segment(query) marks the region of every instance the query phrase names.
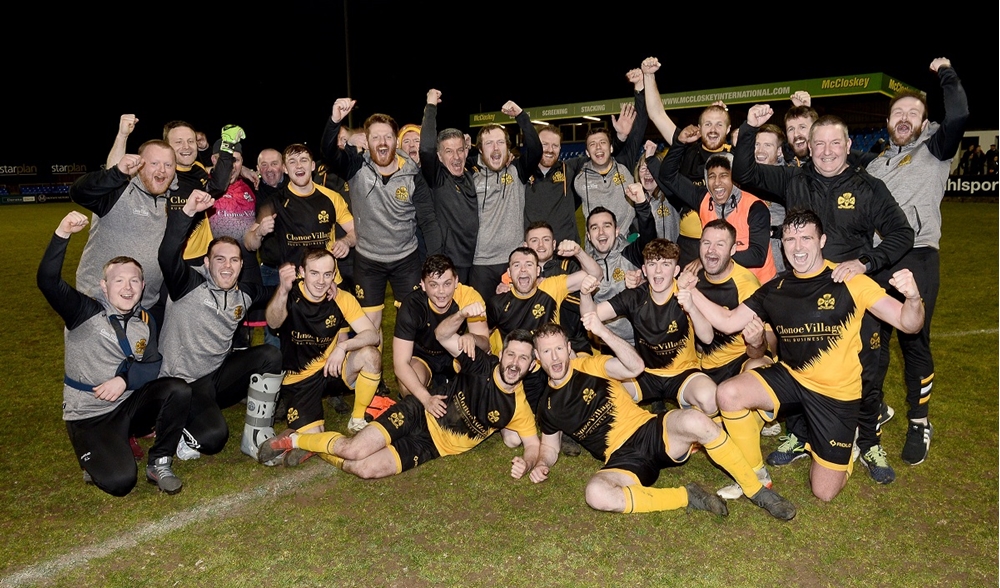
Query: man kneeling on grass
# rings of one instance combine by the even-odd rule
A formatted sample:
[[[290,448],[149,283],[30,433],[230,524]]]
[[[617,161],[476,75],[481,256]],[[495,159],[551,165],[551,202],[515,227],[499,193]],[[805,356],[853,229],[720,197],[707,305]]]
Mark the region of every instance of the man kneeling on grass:
[[[600,337],[615,354],[570,359],[568,340],[561,327],[551,322],[534,334],[535,353],[548,378],[548,386],[539,405],[539,425],[543,434],[539,458],[528,476],[535,483],[545,481],[558,458],[562,435],[568,434],[605,465],[588,482],[585,492],[587,504],[597,510],[629,513],[650,512],[683,508],[708,511],[721,516],[728,516],[728,508],[722,499],[693,483],[673,488],[653,488],[661,469],[686,463],[694,444],[700,444],[712,460],[740,482],[748,499],[778,519],[791,520],[797,513],[793,504],[759,482],[751,467],[723,429],[700,410],[689,408],[656,415],[637,406],[620,381],[638,376],[644,370],[644,363],[634,348],[611,332],[592,311],[582,316],[584,326],[594,335]],[[582,295],[597,288],[597,281],[589,281],[581,289]]]
[[[137,483],[137,469],[128,436],[147,434],[156,429],[156,441],[150,449],[145,478],[167,494],[174,494],[182,490],[182,483],[172,470],[172,458],[188,416],[192,389],[180,378],[157,378],[162,359],[157,350],[156,322],[140,304],[144,287],[142,266],[131,257],[115,257],[104,265],[99,294],[94,298],[82,294],[62,279],[61,272],[70,236],[88,226],[88,217],[74,210],[59,223],[38,269],[37,284],[48,302],[65,322],[65,371],[63,393],[63,415],[74,451],[84,472],[84,480],[115,496],[126,496]]]
[[[524,457],[514,457],[511,474],[516,480],[532,468],[537,460],[539,445],[534,417],[525,398],[522,381],[533,362],[531,336],[526,330],[514,330],[506,336],[500,359],[477,349],[458,333],[467,318],[485,316],[485,305],[475,302],[463,308],[440,323],[435,331],[438,341],[458,362],[461,368],[457,376],[433,397],[445,402],[440,414],[431,414],[413,394],[405,397],[352,438],[336,432],[280,436],[265,441],[258,449],[259,461],[265,463],[297,448],[317,453],[321,458],[351,474],[368,480],[395,475],[438,457],[463,453],[475,447],[499,429],[506,428],[516,432],[524,446]]]

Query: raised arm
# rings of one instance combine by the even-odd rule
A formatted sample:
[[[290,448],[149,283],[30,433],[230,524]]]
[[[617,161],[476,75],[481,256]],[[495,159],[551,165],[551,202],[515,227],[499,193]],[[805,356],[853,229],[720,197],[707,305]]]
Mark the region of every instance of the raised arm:
[[[126,152],[127,139],[134,129],[139,120],[134,114],[123,114],[120,118],[119,129],[110,152],[107,157],[105,165],[105,169],[110,169],[118,165],[119,162]]]
[[[601,268],[593,258],[575,241],[567,239],[559,243],[556,254],[561,257],[574,257],[580,265],[582,269],[567,276],[567,291],[572,292],[579,289],[585,277],[591,276],[599,280],[603,275]]]
[[[296,277],[296,270],[293,264],[288,263],[283,265],[279,269],[279,284],[268,304],[265,311],[265,316],[268,326],[273,330],[278,330],[287,318],[287,301]]]
[[[658,184],[665,192],[672,195],[685,205],[696,211],[700,208],[701,204],[707,193],[706,188],[695,186],[691,180],[680,173],[680,165],[689,146],[699,141],[700,137],[700,129],[694,125],[690,125],[677,132],[673,144],[659,167],[658,173],[655,177]]]
[[[522,183],[527,183],[532,173],[537,169],[542,157],[542,148],[539,136],[527,113],[522,110],[514,101],[508,101],[501,109],[503,113],[515,118],[522,133],[524,142],[519,157],[514,163]]]
[[[337,141],[342,121],[354,108],[356,101],[349,98],[338,98],[332,108],[332,113],[325,126],[321,140],[321,154],[332,172],[345,180],[350,181],[363,164],[363,156],[355,149],[341,149]]]
[[[627,77],[634,85],[634,93],[633,104],[623,104],[622,113],[628,108],[631,112],[631,124],[620,147],[616,149],[614,156],[615,160],[631,169],[635,164],[642,153],[645,135],[649,119],[645,99],[643,78],[640,70],[635,69],[628,72]],[[618,128],[616,119],[612,115],[612,123],[617,132],[615,139],[619,139],[622,129]]]
[[[131,176],[137,173],[142,165],[142,159],[139,155],[129,154],[121,157],[114,167],[85,174],[76,180],[70,188],[69,195],[71,200],[101,217],[105,216],[115,205],[123,192],[123,187],[131,181]]]
[[[644,100],[648,115],[648,119],[654,124],[666,142],[670,144],[677,129],[676,125],[665,112],[655,78],[655,74],[661,66],[656,57],[649,57],[643,60],[641,68],[645,88],[644,93]]]
[[[933,60],[930,65],[930,70],[938,75],[943,94],[944,108],[944,116],[939,131],[932,136],[928,142],[928,149],[936,158],[942,161],[951,159],[955,154],[961,142],[969,115],[968,99],[960,80],[952,66],[950,60],[942,56]]]
[[[69,329],[75,328],[102,309],[100,304],[71,287],[62,277],[62,269],[70,236],[81,231],[90,223],[85,214],[73,210],[60,221],[41,260],[36,276],[36,283],[45,298],[61,318]]]
[[[774,113],[769,105],[755,105],[749,109],[747,121],[739,128],[739,140],[732,150],[734,158],[733,165],[733,179],[741,187],[750,189],[759,188],[766,192],[777,202],[783,206],[786,202],[785,195],[787,183],[792,174],[797,172],[797,168],[782,166],[759,165],[754,156],[756,135],[760,126],[766,123]]]
[[[904,297],[903,303],[888,295],[881,298],[872,305],[870,310],[876,317],[903,332],[911,334],[919,332],[923,328],[924,318],[924,305],[912,273],[907,269],[901,269],[893,274],[889,281],[890,285],[897,289]]]
[[[171,298],[176,301],[205,281],[204,277],[185,263],[182,254],[188,233],[196,215],[211,207],[215,200],[206,191],[194,190],[181,210],[172,211],[168,213],[166,229],[158,251],[158,260],[163,276],[164,283]]]
[[[437,155],[437,121],[436,123],[438,105],[441,101],[441,91],[434,89],[430,89],[427,94],[420,134],[419,156],[421,165],[421,170],[427,183],[430,184],[435,181],[437,169],[440,164]]]
[[[605,370],[610,377],[619,380],[627,380],[635,377],[644,371],[645,365],[635,348],[630,344],[614,334],[594,312],[583,313],[581,308],[582,322],[587,331],[600,338],[614,353],[615,357],[605,363]]]

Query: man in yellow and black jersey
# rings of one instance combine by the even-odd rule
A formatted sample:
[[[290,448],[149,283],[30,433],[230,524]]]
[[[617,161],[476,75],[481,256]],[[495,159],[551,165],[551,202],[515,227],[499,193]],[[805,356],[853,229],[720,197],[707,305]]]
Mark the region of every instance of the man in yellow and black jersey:
[[[435,413],[434,405],[438,404],[429,390],[433,386],[442,386],[455,377],[452,355],[439,343],[435,335],[435,329],[446,318],[475,303],[484,304],[481,296],[472,288],[460,283],[452,260],[440,253],[427,258],[422,267],[420,289],[408,294],[397,311],[393,341],[393,364],[401,396],[415,395],[429,412]],[[489,333],[484,316],[468,316],[457,331],[464,347],[471,352],[473,346],[489,353]]]
[[[731,256],[736,246],[736,230],[725,219],[718,219],[708,222],[703,229],[699,253],[701,268],[696,274],[686,271],[677,279],[680,290],[689,287],[688,281],[694,281],[698,290],[713,303],[726,308],[735,308],[761,286],[754,274],[734,261]],[[746,370],[771,362],[764,356],[769,348],[768,339],[776,343],[772,332],[766,331],[763,323],[758,319],[750,322],[742,333],[724,333],[714,330],[712,342],[698,345],[701,370],[717,384]]]
[[[505,427],[517,432],[524,447],[524,455],[513,459],[511,474],[517,480],[535,465],[540,445],[533,415],[525,400],[521,381],[533,362],[530,333],[518,329],[508,335],[500,359],[479,350],[471,357],[464,351],[458,331],[466,318],[461,312],[449,316],[436,329],[439,342],[460,364],[461,368],[456,378],[450,381],[439,396],[447,408],[436,415],[426,410],[415,395],[408,396],[378,417],[371,425],[352,438],[333,432],[272,438],[260,446],[261,461],[274,458],[283,452],[301,449],[316,452],[321,458],[351,474],[368,479],[393,476],[441,456],[456,455],[472,449],[499,429]],[[475,303],[475,311],[481,316],[485,310],[481,304]]]
[[[693,483],[674,488],[651,488],[661,469],[682,464],[689,458],[693,444],[700,443],[714,462],[743,484],[742,488],[751,500],[777,518],[789,521],[796,513],[792,504],[759,482],[738,448],[718,424],[697,410],[673,410],[661,416],[649,413],[636,405],[620,381],[642,373],[645,364],[635,349],[608,329],[592,311],[583,315],[585,328],[605,342],[616,355],[585,356],[571,360],[568,342],[560,326],[551,323],[538,330],[534,335],[535,354],[548,378],[548,385],[538,409],[538,423],[543,435],[537,464],[530,470],[529,477],[535,484],[546,480],[557,459],[563,434],[570,435],[605,466],[589,480],[585,493],[588,505],[597,510],[630,513],[670,510],[685,507],[725,516],[729,513],[724,501]]]
[[[352,295],[338,288],[334,280],[336,273],[336,260],[331,252],[322,248],[310,248],[305,251],[301,265],[297,268],[289,263],[279,269],[280,285],[265,310],[268,326],[278,331],[282,346],[282,366],[285,371],[282,390],[287,399],[289,427],[301,432],[322,432],[324,428],[322,397],[328,386],[343,385],[355,391],[355,401],[348,429],[354,433],[365,427],[364,413],[374,396],[381,378],[381,357],[378,332]],[[347,338],[347,332],[353,330],[355,337]]]
[[[494,352],[498,352],[499,343],[513,329],[524,329],[530,332],[551,321],[558,322],[560,305],[570,292],[578,290],[587,274],[599,279],[601,275],[600,267],[576,242],[565,240],[559,244],[556,253],[560,257],[575,258],[582,269],[569,274],[557,275],[540,280],[541,270],[538,254],[532,249],[526,246],[519,247],[510,253],[508,260],[508,274],[511,280],[510,291],[496,295],[487,302],[487,321],[491,330],[491,342]]]
[[[695,345],[695,337],[706,343],[711,342],[713,337],[712,327],[693,307],[689,309],[677,295],[675,278],[681,270],[677,264],[680,252],[678,245],[665,239],[656,238],[644,246],[642,271],[647,282],[646,286],[626,289],[606,301],[595,304],[592,297],[581,290],[581,313],[595,312],[600,320],[605,321],[622,316],[632,325],[635,346],[646,367],[630,385],[636,388],[634,395],[637,401],[669,400],[678,404],[681,408],[696,407],[710,417],[717,417],[718,410],[715,399],[715,383],[700,370],[700,364]]]
[[[839,282],[834,278],[837,265],[824,259],[822,253],[826,238],[819,216],[810,210],[789,210],[783,224],[783,247],[793,270],[766,284],[732,311],[714,304],[695,290],[688,291],[694,303],[718,330],[737,333],[756,316],[772,325],[778,340],[778,363],[744,373],[719,385],[717,399],[727,429],[755,470],[764,468],[758,435],[764,419],[773,420],[786,405],[791,411],[800,406],[811,430],[806,447],[813,456],[809,479],[814,494],[823,501],[832,500],[845,485],[852,466],[852,451],[862,397],[861,366],[858,353],[862,346],[861,325],[865,310],[905,333],[918,332],[924,321],[923,305],[912,274],[906,269],[896,272],[890,282],[905,298],[903,304],[890,296],[871,279],[859,274]]]
[[[257,251],[261,246],[263,239],[273,232],[280,245],[272,254],[274,259],[261,259],[262,264],[271,267],[279,267],[285,263],[300,264],[302,252],[307,248],[318,247],[327,248],[337,260],[344,258],[356,242],[354,219],[341,195],[313,182],[312,175],[315,165],[311,151],[304,144],[292,144],[283,151],[284,171],[288,180],[284,188],[258,207],[257,221],[244,236],[244,243],[250,251]],[[335,226],[342,228],[346,235],[340,239],[335,238]]]

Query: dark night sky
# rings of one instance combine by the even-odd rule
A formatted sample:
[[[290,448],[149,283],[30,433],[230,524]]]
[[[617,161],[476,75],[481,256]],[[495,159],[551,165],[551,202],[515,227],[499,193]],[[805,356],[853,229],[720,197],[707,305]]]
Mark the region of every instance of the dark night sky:
[[[665,64],[656,78],[664,93],[832,76],[883,72],[930,92],[931,107],[941,104],[936,79],[926,68],[934,56],[950,57],[969,95],[973,129],[998,129],[998,32],[995,16],[917,15],[916,3],[883,17],[853,10],[847,22],[842,8],[826,27],[800,13],[792,26],[779,26],[779,16],[685,17],[664,2],[644,15],[631,3],[620,16],[609,10],[566,16],[566,4],[521,15],[501,12],[507,7],[482,5],[448,14],[437,12],[444,3],[351,2],[348,8],[351,93],[357,101],[355,125],[374,112],[388,112],[400,123],[419,122],[428,87],[443,91],[439,125],[466,128],[469,113],[497,109],[509,98],[526,107],[622,97],[632,92],[623,75],[650,54]],[[98,165],[113,141],[120,113],[131,112],[141,119],[129,147],[158,136],[164,121],[186,119],[215,138],[221,125],[234,121],[246,127],[246,151],[252,158],[260,148],[302,141],[316,145],[334,99],[347,94],[342,0],[315,5],[306,2],[276,3],[265,12],[242,11],[257,20],[171,8],[162,13],[186,19],[153,25],[146,15],[154,5],[129,4],[127,16],[106,17],[100,25],[82,26],[97,15],[71,8],[60,11],[57,20],[14,22],[7,28],[31,39],[22,45],[11,45],[5,69],[4,117],[0,127],[0,164],[41,161]]]

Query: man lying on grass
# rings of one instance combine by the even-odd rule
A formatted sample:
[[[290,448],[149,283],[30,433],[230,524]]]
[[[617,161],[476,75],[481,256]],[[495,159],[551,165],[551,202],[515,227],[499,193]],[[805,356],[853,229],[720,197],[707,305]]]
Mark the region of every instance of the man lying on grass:
[[[516,480],[533,467],[538,455],[539,443],[534,417],[525,398],[522,380],[533,364],[531,334],[525,330],[514,330],[506,336],[500,358],[487,354],[458,334],[466,319],[485,315],[484,304],[476,302],[463,308],[440,323],[435,331],[438,341],[459,363],[461,370],[442,390],[431,390],[446,406],[443,416],[437,417],[428,412],[416,395],[406,396],[352,438],[336,432],[281,436],[267,440],[258,449],[258,459],[263,464],[297,448],[315,452],[326,461],[347,472],[366,479],[382,478],[398,474],[440,456],[455,455],[469,451],[502,427],[515,431],[525,448],[523,457],[514,458],[511,474]]]

